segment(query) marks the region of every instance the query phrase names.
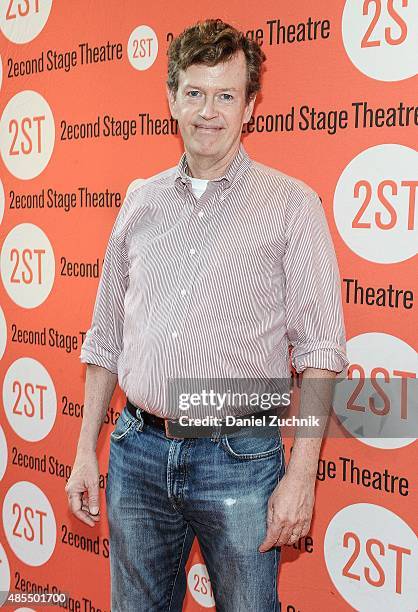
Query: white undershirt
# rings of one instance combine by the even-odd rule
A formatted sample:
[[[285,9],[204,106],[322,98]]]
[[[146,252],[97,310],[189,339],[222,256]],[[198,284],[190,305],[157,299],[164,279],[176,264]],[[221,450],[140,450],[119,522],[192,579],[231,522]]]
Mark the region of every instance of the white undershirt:
[[[192,186],[192,190],[196,198],[198,199],[202,196],[206,189],[208,184],[209,180],[205,179],[200,179],[192,177],[190,177]]]

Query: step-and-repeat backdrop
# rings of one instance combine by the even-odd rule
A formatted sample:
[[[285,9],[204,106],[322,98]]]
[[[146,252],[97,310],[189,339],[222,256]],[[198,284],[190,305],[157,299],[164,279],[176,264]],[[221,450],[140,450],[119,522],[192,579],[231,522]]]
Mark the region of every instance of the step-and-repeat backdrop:
[[[325,440],[319,462],[316,505],[311,532],[292,547],[284,547],[278,586],[283,612],[374,610],[415,612],[418,607],[417,492],[417,433],[413,386],[417,373],[417,188],[418,184],[417,125],[418,3],[414,0],[352,0],[242,3],[236,0],[179,4],[80,0],[0,0],[0,136],[1,306],[0,310],[1,400],[0,454],[1,504],[0,537],[0,591],[15,591],[14,609],[38,609],[37,603],[28,603],[28,593],[54,593],[61,608],[86,612],[109,610],[109,541],[105,516],[93,530],[69,515],[64,487],[72,466],[82,417],[85,367],[79,360],[80,348],[91,317],[109,233],[127,192],[147,177],[176,164],[182,151],[176,124],[170,117],[165,97],[166,53],[171,38],[201,18],[221,17],[261,43],[267,59],[263,93],[242,139],[250,156],[305,181],[320,194],[338,255],[352,387],[344,387],[335,408],[342,435]],[[196,541],[188,562],[187,611],[215,609],[210,580]],[[104,513],[110,435],[125,400],[118,388],[109,407],[99,443],[100,486]],[[291,439],[286,440],[286,456],[291,452]],[[66,604],[60,602],[62,593],[70,594]],[[227,558],[218,571],[228,571]]]

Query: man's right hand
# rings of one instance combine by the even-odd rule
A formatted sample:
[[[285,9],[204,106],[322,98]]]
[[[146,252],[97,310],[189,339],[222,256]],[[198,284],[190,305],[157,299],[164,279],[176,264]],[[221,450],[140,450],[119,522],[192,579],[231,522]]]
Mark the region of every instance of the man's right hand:
[[[65,487],[68,498],[69,507],[72,513],[81,521],[93,527],[96,522],[100,520],[99,493],[99,468],[96,453],[93,451],[78,451],[70,477]]]

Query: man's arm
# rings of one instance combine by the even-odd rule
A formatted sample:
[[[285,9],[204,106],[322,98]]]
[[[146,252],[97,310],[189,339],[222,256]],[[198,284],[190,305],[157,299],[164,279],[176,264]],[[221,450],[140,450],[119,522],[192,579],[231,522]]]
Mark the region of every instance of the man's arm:
[[[87,363],[85,386],[85,397],[82,424],[80,432],[76,455],[71,475],[65,487],[70,509],[82,522],[92,526],[99,520],[99,470],[96,453],[97,440],[118,379],[116,374],[100,366]],[[87,491],[88,501],[88,507],[83,504],[83,495]]]
[[[302,383],[300,393],[299,418],[307,418],[311,415],[318,418],[319,426],[314,426],[310,428],[303,426],[298,427],[295,432],[295,437],[289,462],[286,471],[300,477],[303,473],[315,482],[318,464],[319,455],[322,444],[323,434],[331,408],[336,379],[336,373],[331,371],[307,367],[302,376]]]
[[[275,545],[292,544],[308,533],[312,516],[317,468],[323,433],[332,404],[336,373],[342,372],[347,366],[345,331],[341,299],[339,270],[334,248],[321,201],[315,193],[296,190],[289,203],[286,233],[286,247],[282,262],[285,281],[286,328],[289,341],[292,346],[291,361],[296,371],[303,374],[300,396],[299,416],[303,418],[311,415],[319,418],[320,426],[309,429],[305,427],[297,429],[290,459],[285,476],[281,479],[268,502],[267,533],[259,549],[262,553]]]
[[[267,525],[267,532],[259,551],[264,552],[273,546],[278,546],[294,543],[309,532],[315,498],[315,486],[319,455],[322,443],[324,430],[331,407],[336,375],[335,372],[313,368],[306,368],[303,374],[300,395],[299,418],[306,418],[311,415],[318,418],[320,426],[307,431],[307,427],[300,427],[296,429],[291,455],[285,474],[276,487],[268,502]]]
[[[85,386],[84,411],[82,423],[73,470],[65,489],[71,511],[81,520],[87,524],[93,526],[94,520],[98,520],[99,504],[99,471],[96,453],[97,440],[118,379],[118,360],[123,347],[124,300],[128,284],[128,261],[124,241],[123,227],[134,199],[132,195],[125,200],[119,212],[111,232],[107,247],[95,302],[91,326],[87,333],[81,349],[80,360],[87,364]],[[86,490],[88,495],[88,506],[83,506],[82,497]]]
[[[99,434],[105,418],[106,412],[114,392],[118,379],[117,375],[102,367],[92,364],[87,364],[86,371],[84,408],[83,417],[77,449],[77,453],[95,451]]]

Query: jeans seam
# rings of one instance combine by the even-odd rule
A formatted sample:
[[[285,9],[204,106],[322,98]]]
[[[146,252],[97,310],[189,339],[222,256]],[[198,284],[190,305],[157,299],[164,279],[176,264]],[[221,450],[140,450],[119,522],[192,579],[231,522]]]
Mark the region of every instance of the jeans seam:
[[[184,470],[182,488],[182,498],[184,494],[184,490],[186,486],[188,474],[188,460],[191,453],[192,447],[194,446],[192,442],[191,444],[189,440],[189,443],[186,448],[186,451],[184,461]],[[184,502],[184,497],[183,500]]]
[[[186,524],[186,529],[180,554],[178,564],[177,570],[172,584],[171,591],[170,599],[169,601],[168,612],[171,612],[171,608],[173,597],[175,584],[179,574],[181,562],[183,557],[184,549],[187,536],[189,528],[189,524]]]

